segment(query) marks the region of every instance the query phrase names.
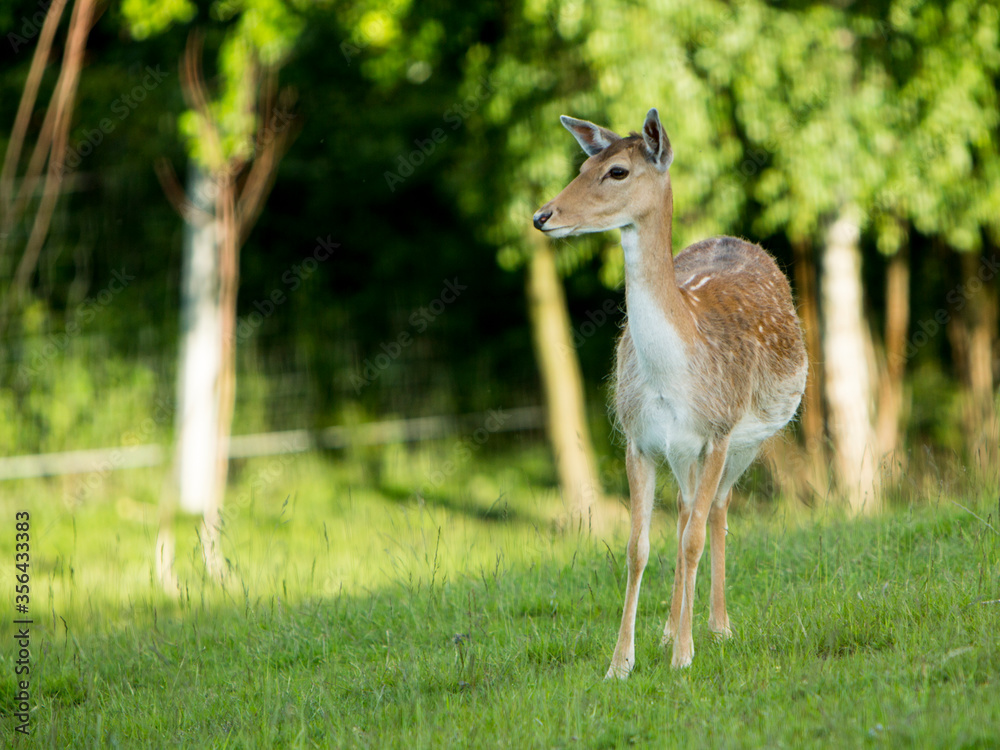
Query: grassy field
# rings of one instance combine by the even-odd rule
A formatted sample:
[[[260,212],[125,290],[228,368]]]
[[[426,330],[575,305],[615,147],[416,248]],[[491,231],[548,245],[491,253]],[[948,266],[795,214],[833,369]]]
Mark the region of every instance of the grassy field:
[[[694,667],[674,672],[659,643],[673,568],[673,515],[658,510],[637,627],[637,669],[626,683],[603,681],[616,636],[624,584],[624,527],[598,533],[556,530],[557,504],[547,482],[544,453],[476,458],[421,500],[409,492],[434,461],[399,448],[369,460],[334,461],[313,456],[245,464],[238,470],[225,531],[229,578],[223,587],[203,579],[193,518],[179,524],[177,594],[169,597],[154,586],[151,559],[157,519],[154,501],[163,476],[151,471],[112,474],[84,505],[68,508],[58,482],[0,486],[1,556],[12,569],[13,513],[26,507],[32,512],[32,650],[30,738],[15,734],[14,648],[7,627],[0,651],[0,736],[5,747],[514,747],[1000,747],[1000,544],[996,497],[941,498],[851,522],[832,512],[744,500],[730,515],[728,591],[734,638],[718,643],[707,632],[707,556],[696,602]],[[266,471],[273,477],[268,490],[249,497],[242,489]],[[0,578],[0,601],[13,602],[13,569]]]

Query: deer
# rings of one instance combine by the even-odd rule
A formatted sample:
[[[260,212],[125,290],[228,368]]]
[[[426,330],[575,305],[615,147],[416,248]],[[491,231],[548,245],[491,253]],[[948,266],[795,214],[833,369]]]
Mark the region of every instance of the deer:
[[[693,606],[698,567],[710,528],[711,578],[708,629],[720,639],[733,636],[725,600],[725,539],[733,485],[754,460],[763,442],[783,429],[796,414],[805,388],[808,364],[801,329],[788,280],[771,255],[757,244],[726,235],[700,240],[674,256],[672,245],[673,201],[670,173],[674,153],[656,108],[649,110],[641,131],[624,137],[588,121],[562,116],[561,122],[588,155],[574,180],[533,215],[533,226],[552,239],[619,229],[624,256],[625,318],[617,345],[612,399],[616,425],[624,437],[631,523],[627,549],[627,582],[619,634],[606,678],[627,678],[635,666],[635,626],[641,580],[650,555],[649,539],[658,465],[667,462],[678,486],[677,555],[669,616],[664,628],[662,646],[672,643],[671,668],[691,667],[694,651],[692,632]]]

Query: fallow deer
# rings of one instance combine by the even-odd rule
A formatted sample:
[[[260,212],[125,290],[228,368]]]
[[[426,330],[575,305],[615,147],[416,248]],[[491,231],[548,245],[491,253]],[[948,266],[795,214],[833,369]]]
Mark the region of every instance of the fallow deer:
[[[758,245],[726,235],[696,242],[674,258],[671,241],[673,205],[669,168],[674,154],[656,109],[650,109],[640,133],[622,137],[593,123],[564,116],[560,120],[588,154],[576,178],[533,216],[534,226],[554,238],[620,228],[625,270],[626,320],[618,345],[614,403],[618,424],[626,439],[626,459],[632,522],[627,552],[628,578],[620,630],[607,678],[626,678],[634,666],[635,619],[642,575],[647,563],[657,463],[665,459],[678,482],[678,549],[670,612],[664,631],[663,644],[673,641],[672,667],[688,667],[693,659],[692,614],[697,568],[704,549],[707,524],[711,530],[711,587],[709,629],[723,638],[732,635],[725,603],[725,534],[732,486],[754,459],[762,442],[783,428],[795,415],[806,384],[807,359],[788,281],[771,256]]]

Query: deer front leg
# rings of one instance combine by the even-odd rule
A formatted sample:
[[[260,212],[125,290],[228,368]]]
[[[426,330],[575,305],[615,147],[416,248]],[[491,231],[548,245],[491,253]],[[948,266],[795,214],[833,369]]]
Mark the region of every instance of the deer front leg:
[[[675,638],[678,632],[683,593],[684,571],[683,537],[690,515],[690,510],[685,506],[682,494],[679,490],[677,500],[678,512],[677,535],[677,556],[674,579],[672,590],[670,613],[664,629],[662,644],[665,645]]]
[[[711,631],[725,638],[731,637],[732,633],[726,608],[725,595],[725,544],[727,529],[727,513],[733,491],[730,489],[723,504],[713,504],[709,513],[709,523],[711,531],[711,595],[709,625]]]
[[[688,522],[684,531],[682,543],[684,558],[684,582],[678,632],[673,642],[672,667],[681,668],[691,665],[694,653],[692,632],[693,606],[697,569],[704,548],[708,513],[718,490],[725,463],[728,446],[728,438],[723,438],[710,448],[706,457]]]
[[[644,456],[630,443],[627,450],[626,463],[630,493],[631,530],[627,553],[628,571],[626,592],[618,640],[606,678],[627,678],[635,664],[634,649],[635,622],[641,579],[649,557],[649,532],[655,491],[655,466],[649,458]]]

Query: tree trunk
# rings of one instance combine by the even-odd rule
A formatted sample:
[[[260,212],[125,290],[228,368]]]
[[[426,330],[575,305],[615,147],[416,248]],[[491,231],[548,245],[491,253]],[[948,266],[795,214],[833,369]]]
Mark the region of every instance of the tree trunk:
[[[969,299],[963,310],[963,321],[965,329],[965,370],[967,374],[964,415],[969,456],[974,469],[981,474],[995,474],[1000,460],[1000,431],[994,393],[993,354],[997,336],[997,321],[998,313],[997,292],[987,265],[981,262],[980,254],[962,253],[963,286]]]
[[[180,507],[185,512],[202,515],[215,504],[214,496],[217,491],[217,465],[221,451],[218,438],[219,380],[222,358],[222,321],[219,300],[219,274],[215,215],[215,184],[191,159],[189,163],[189,198],[198,210],[187,217],[185,225],[181,289],[180,362],[178,376],[178,394],[176,468]]]
[[[225,575],[221,546],[222,530],[222,506],[229,469],[229,445],[236,393],[236,323],[240,249],[255,222],[274,183],[279,163],[298,128],[290,127],[295,96],[290,89],[277,93],[277,69],[267,71],[264,88],[258,92],[259,70],[250,58],[244,61],[249,78],[245,80],[260,109],[250,169],[245,155],[224,156],[218,124],[209,106],[201,70],[201,35],[191,32],[181,64],[182,90],[188,103],[201,117],[213,157],[211,179],[191,160],[188,191],[181,189],[168,162],[158,162],[157,173],[166,193],[186,222],[182,301],[181,361],[178,390],[179,410],[177,428],[177,483],[182,509],[203,515],[200,537],[208,573],[219,580]],[[166,547],[173,542],[170,533],[161,533],[164,543],[158,542],[157,565],[168,568],[173,558]],[[171,516],[169,496],[165,501],[167,519]]]
[[[795,276],[801,320],[803,324],[805,343],[809,364],[809,372],[803,400],[801,421],[808,469],[807,481],[815,488],[827,488],[829,480],[827,472],[826,442],[824,438],[824,427],[825,419],[822,392],[824,380],[815,265],[812,246],[806,243],[795,243]]]
[[[905,456],[901,453],[897,454],[903,409],[903,383],[906,361],[905,351],[910,311],[909,281],[910,277],[909,261],[905,249],[900,249],[890,258],[886,280],[885,366],[880,373],[877,426],[876,431],[879,460],[889,472],[896,474],[902,472]]]
[[[527,296],[535,350],[545,397],[549,432],[559,480],[567,510],[573,523],[589,523],[601,502],[601,489],[598,482],[593,448],[586,420],[583,381],[576,350],[572,344],[570,323],[564,291],[556,269],[554,252],[549,242],[539,233],[531,229],[530,241],[533,247],[527,278]]]
[[[221,509],[228,477],[230,436],[235,404],[236,382],[236,324],[239,275],[240,228],[236,213],[236,188],[234,180],[226,174],[218,178],[218,193],[216,201],[216,238],[218,246],[219,307],[220,317],[220,367],[218,379],[218,410],[216,427],[218,451],[215,476],[215,491],[212,497],[212,504],[205,509],[203,541],[207,570],[218,579],[224,575],[221,541]]]
[[[823,352],[825,361],[825,386],[837,484],[855,514],[877,510],[880,500],[877,483],[878,475],[874,460],[875,438],[872,422],[872,346],[862,307],[862,288],[858,222],[854,210],[846,207],[827,230],[822,261]]]
[[[217,185],[191,158],[188,167],[187,199],[192,209],[185,212],[181,281],[180,343],[175,424],[176,435],[174,477],[176,492],[166,492],[162,500],[161,523],[157,541],[156,564],[161,585],[168,591],[174,587],[174,524],[175,506],[178,500],[181,510],[204,517],[218,511],[218,464],[224,454],[219,440],[220,380],[222,361],[222,321],[219,299],[219,261],[215,212]],[[210,560],[207,544],[213,546],[210,536],[201,540],[206,547],[206,563]]]

